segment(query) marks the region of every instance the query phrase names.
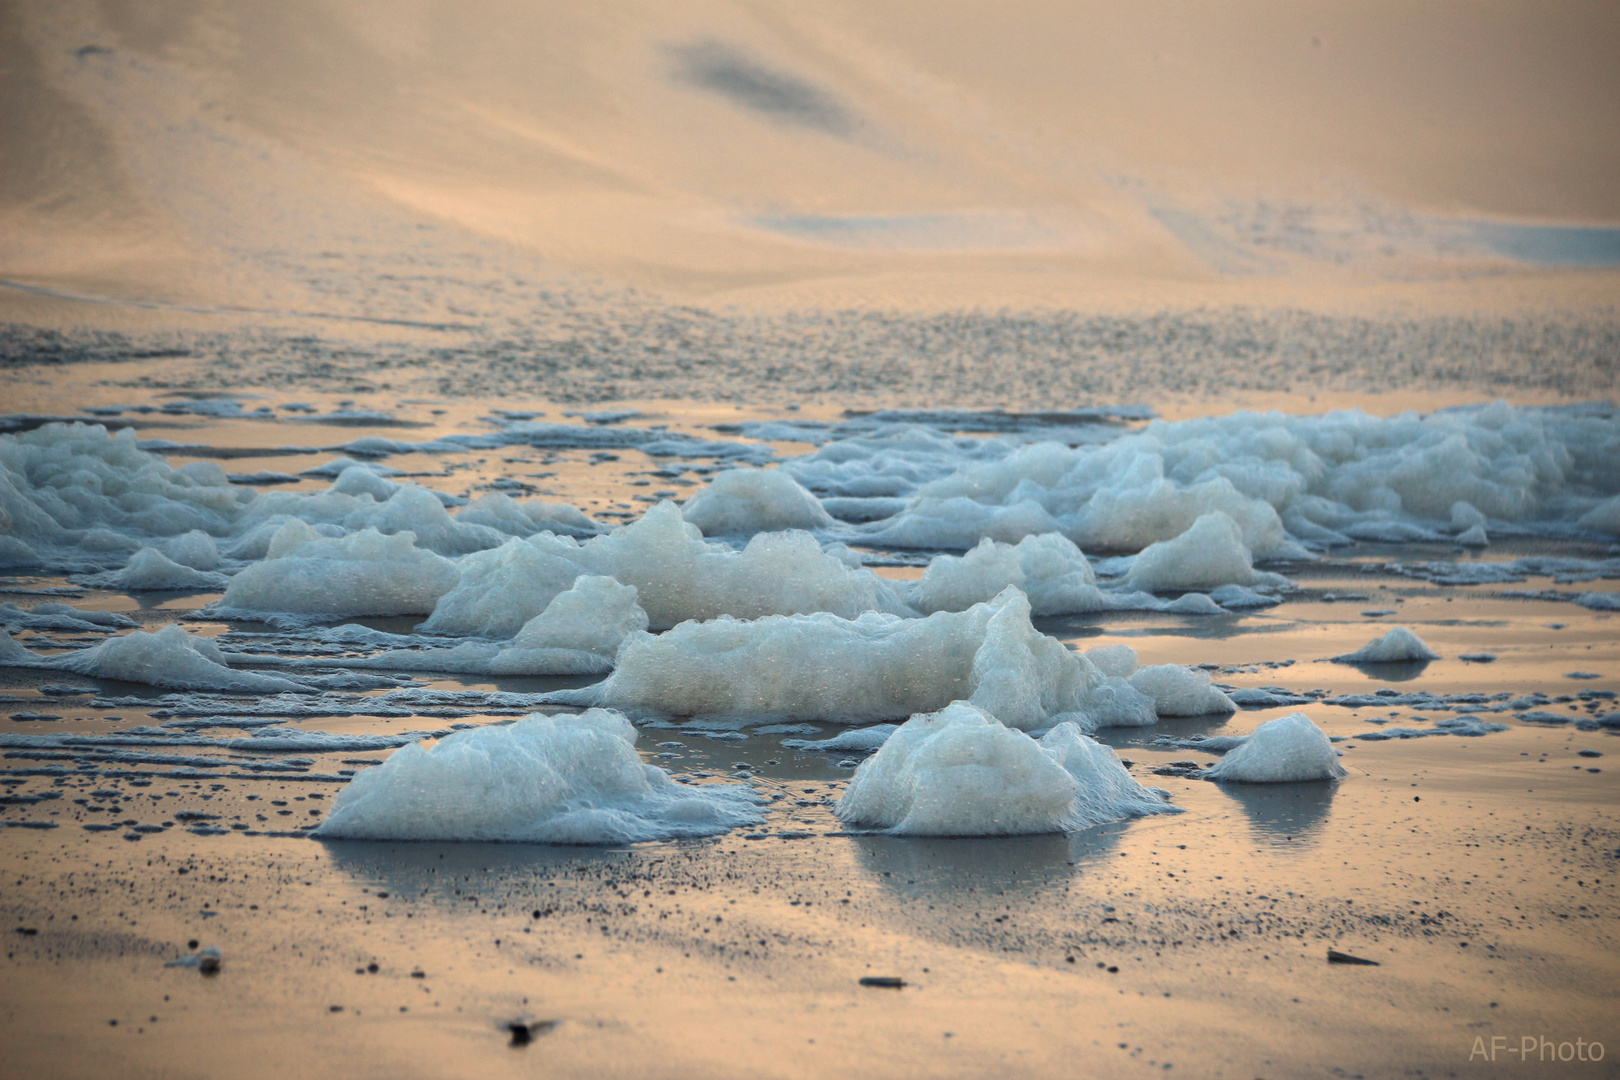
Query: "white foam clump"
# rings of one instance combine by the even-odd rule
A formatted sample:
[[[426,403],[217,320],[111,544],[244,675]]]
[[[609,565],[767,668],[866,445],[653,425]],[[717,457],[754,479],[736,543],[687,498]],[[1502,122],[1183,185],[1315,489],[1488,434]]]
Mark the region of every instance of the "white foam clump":
[[[1458,531],[1453,541],[1463,546],[1474,547],[1484,547],[1489,545],[1489,538],[1486,530],[1487,520],[1485,515],[1467,501],[1458,501],[1451,507],[1450,522],[1453,529]]]
[[[323,477],[334,480],[351,468],[365,469],[385,478],[403,475],[403,471],[377,462],[362,462],[347,456],[340,456],[323,464],[299,471],[301,476]]]
[[[1212,589],[1208,595],[1209,599],[1224,609],[1236,611],[1250,610],[1273,606],[1282,602],[1278,596],[1268,593],[1260,592],[1243,585],[1227,584]]]
[[[1158,599],[1127,582],[1123,588],[1099,588],[1094,570],[1079,547],[1058,532],[1047,532],[1026,536],[1015,544],[985,538],[961,557],[941,553],[930,560],[921,578],[905,593],[910,604],[920,611],[961,610],[974,603],[988,600],[1010,585],[1027,593],[1035,615],[1077,614],[1111,610],[1149,610],[1198,615],[1227,614],[1226,609],[1202,593],[1188,593],[1171,602]],[[1247,579],[1268,584],[1286,584],[1286,579],[1253,571],[1251,565]]]
[[[1083,655],[1106,676],[1118,677],[1127,679],[1136,672],[1139,666],[1138,656],[1131,646],[1124,644],[1118,644],[1107,646],[1098,646],[1084,651]]]
[[[636,589],[602,576],[582,576],[567,590],[557,595],[541,614],[528,621],[508,643],[468,642],[453,647],[386,651],[368,658],[320,659],[318,665],[405,671],[430,671],[498,675],[602,674],[612,670],[614,656],[626,636],[648,629],[647,616],[637,603]]]
[[[917,488],[912,505],[899,515],[870,527],[872,542],[948,548],[971,546],[981,535],[1012,542],[1030,534],[1059,531],[1083,547],[1111,550],[1134,550],[1180,535],[1204,514],[1221,510],[1240,524],[1247,546],[1267,557],[1304,553],[1289,542],[1274,508],[1241,493],[1225,475],[1205,476],[1187,486],[1166,479],[1163,455],[1141,445],[1137,435],[1104,447],[1073,450],[1053,442],[1024,447],[1000,460],[970,466]]]
[[[1089,662],[1031,627],[1027,598],[1010,588],[994,599],[961,612],[941,612],[916,620],[869,612],[852,621],[824,613],[743,621],[727,617],[705,622],[686,622],[659,636],[632,634],[620,649],[613,674],[601,683],[557,698],[679,716],[740,715],[857,722],[895,718],[937,710],[954,700],[967,699],[1009,725],[1021,728],[1046,727],[1056,716],[1085,710],[1087,695],[1103,678]]]
[[[706,487],[688,500],[682,510],[682,516],[708,536],[737,536],[790,529],[814,530],[831,528],[836,524],[816,497],[802,487],[788,474],[779,470],[740,467],[717,474]]]
[[[438,603],[424,631],[507,638],[582,574],[606,575],[635,588],[653,629],[660,630],[690,619],[712,619],[725,614],[748,620],[768,615],[824,611],[851,618],[866,610],[912,614],[891,583],[824,551],[808,532],[794,531],[758,533],[741,552],[705,540],[697,527],[685,521],[673,502],[655,505],[639,521],[583,542],[545,532],[461,559],[457,586]]]
[[[212,640],[187,634],[181,627],[172,624],[153,634],[139,631],[107,639],[88,649],[46,656],[29,651],[7,635],[0,637],[0,666],[75,672],[81,675],[181,689],[252,693],[275,693],[307,689],[285,678],[230,669],[222,652]]]
[[[0,567],[29,567],[42,565],[42,560],[38,552],[25,542],[14,536],[0,534]],[[4,509],[0,508],[0,514]]]
[[[227,587],[230,579],[222,574],[200,570],[174,561],[159,550],[151,547],[143,547],[134,554],[122,569],[73,579],[77,582],[97,588],[138,591],[185,590],[219,590]]]
[[[780,468],[808,489],[821,495],[824,502],[829,496],[847,502],[877,501],[913,494],[921,484],[947,476],[966,463],[996,460],[1012,452],[1016,445],[1005,439],[953,437],[921,425],[907,425],[883,433],[835,439],[815,452],[786,461]]]
[[[114,629],[137,628],[139,624],[123,614],[105,611],[77,609],[65,604],[51,602],[38,604],[26,610],[9,601],[0,604],[0,625],[21,629],[78,632],[96,632]]]
[[[1295,782],[1341,778],[1347,774],[1328,738],[1304,713],[1294,713],[1262,724],[1239,745],[1203,774],[1207,779],[1251,783]]]
[[[1073,723],[1060,723],[1039,740],[1009,728],[981,709],[960,700],[939,711],[910,717],[857,771],[835,809],[840,822],[905,835],[950,836],[1015,835],[1069,831],[1142,814],[1174,812],[1162,795],[1139,786],[1109,749],[1084,736]]]
[[[851,729],[826,739],[812,740],[789,738],[782,741],[783,746],[790,749],[831,752],[838,751],[869,752],[879,749],[898,728],[896,724],[879,724],[868,727]]]
[[[1129,678],[1130,685],[1152,699],[1159,716],[1192,716],[1233,713],[1237,708],[1226,694],[1213,686],[1208,675],[1197,669],[1171,664],[1140,667]]]
[[[1335,661],[1349,663],[1374,663],[1424,661],[1439,659],[1439,655],[1427,646],[1415,633],[1404,627],[1394,627],[1382,636],[1371,640],[1359,650],[1334,657]]]
[[[181,565],[200,571],[213,571],[220,566],[221,556],[214,538],[200,529],[195,529],[163,542],[161,549],[168,558]]]
[[[1612,532],[1620,526],[1611,477],[1620,474],[1620,422],[1593,410],[1509,406],[1499,401],[1490,406],[1379,418],[1353,410],[1306,417],[1248,412],[1176,422],[1157,422],[1104,446],[1068,447],[1045,442],[988,460],[959,452],[943,439],[934,447],[927,470],[907,462],[910,473],[939,477],[920,484],[891,483],[883,494],[910,496],[908,509],[869,528],[877,541],[966,548],[983,536],[1016,541],[1014,517],[1031,531],[1059,530],[1086,549],[1135,551],[1182,534],[1202,515],[1220,510],[1238,522],[1246,546],[1259,558],[1298,557],[1302,541],[1323,547],[1347,543],[1356,537],[1438,538],[1459,502],[1488,519],[1527,524],[1547,521]],[[828,444],[795,472],[817,490],[848,471],[838,442]],[[899,472],[863,477],[869,487],[906,477]]]
[[[713,835],[760,820],[757,794],[739,785],[681,786],[662,770],[643,763],[633,747],[638,734],[622,714],[594,708],[580,715],[532,715],[514,724],[461,731],[444,738],[430,749],[417,742],[399,749],[381,765],[360,773],[335,798],[331,813],[312,834],[323,838],[408,841],[489,841],[603,845]]]
[[[458,576],[455,565],[443,557],[416,547],[414,534],[408,531],[386,536],[371,528],[339,538],[327,538],[296,518],[283,524],[272,538],[265,558],[241,571],[232,579],[220,601],[210,609],[211,614],[247,617],[268,613],[328,619],[365,615],[401,615],[426,614],[455,586]]]
[[[545,550],[524,539],[512,539],[495,549],[463,557],[455,566],[451,586],[430,605],[431,616],[419,627],[423,632],[500,639],[511,638],[531,619],[543,612],[556,596],[570,588],[583,569],[565,555],[570,549],[559,551]]]
[[[1156,723],[1160,715],[1158,704],[1152,696],[1135,687],[1125,678],[1117,676],[1106,676],[1085,696],[1085,727],[1089,730],[1112,727],[1146,727]],[[1164,715],[1176,715],[1167,710]]]
[[[1137,555],[1122,582],[1123,587],[1150,592],[1180,590],[1208,589],[1226,585],[1282,587],[1289,583],[1280,575],[1254,570],[1252,554],[1244,542],[1241,528],[1228,514],[1216,511],[1201,516],[1184,532],[1174,539],[1153,543]]]
[[[1082,613],[1109,609],[1110,602],[1097,587],[1095,573],[1081,549],[1060,534],[1053,532],[1025,537],[1014,545],[985,538],[963,556],[940,555],[932,559],[907,596],[912,606],[923,613],[963,609],[992,598],[1009,586],[1017,587],[1028,595],[1033,615]]]
[[[982,539],[991,539],[1006,543],[1015,543],[1029,536],[1058,532],[1070,533],[1035,499],[1025,499],[1006,505],[990,505],[965,496],[935,498],[924,495],[917,498],[900,514],[864,527],[862,540],[873,545],[910,548],[960,550],[972,548]]]
[[[588,537],[602,533],[603,527],[575,507],[536,499],[521,503],[504,493],[492,492],[482,496],[455,514],[459,523],[483,525],[511,536],[526,537],[540,531],[548,531],[561,535]]]
[[[1451,527],[1461,533],[1477,527],[1482,529],[1487,523],[1487,517],[1470,503],[1464,500],[1459,500],[1452,505],[1449,514]]]
[[[495,547],[508,539],[508,534],[487,525],[461,521],[447,512],[442,494],[413,484],[398,484],[382,478],[365,468],[347,468],[328,490],[320,492],[271,491],[262,493],[247,506],[237,526],[243,533],[263,524],[293,518],[310,525],[333,525],[348,533],[371,529],[385,535],[412,532],[416,546],[443,555],[459,555]]]
[[[139,450],[132,427],[111,434],[101,425],[53,423],[28,432],[0,437],[0,522],[6,534],[32,547],[82,547],[88,531],[105,530],[142,537],[167,537],[198,530],[217,535],[226,535],[255,492],[231,486],[223,469],[215,462],[195,462],[173,469],[159,456]]]
[[[1620,495],[1616,495],[1593,507],[1579,518],[1577,524],[1582,528],[1613,535],[1620,535]]]

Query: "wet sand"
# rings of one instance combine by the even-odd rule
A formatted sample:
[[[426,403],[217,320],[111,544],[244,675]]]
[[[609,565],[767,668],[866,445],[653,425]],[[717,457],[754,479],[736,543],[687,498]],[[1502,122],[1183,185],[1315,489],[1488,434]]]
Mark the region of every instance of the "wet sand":
[[[215,771],[115,760],[87,748],[6,756],[0,844],[8,941],[0,1001],[14,1076],[528,1075],[536,1069],[576,1076],[1072,1075],[1135,1076],[1146,1070],[1203,1075],[1612,1075],[1612,1063],[1544,1064],[1470,1054],[1478,1037],[1615,1043],[1617,794],[1609,733],[1482,712],[1508,729],[1481,737],[1353,738],[1470,711],[1331,705],[1334,697],[1377,691],[1548,695],[1546,709],[1578,720],[1612,711],[1620,673],[1614,616],[1565,603],[1502,597],[1503,586],[1441,586],[1389,572],[1388,562],[1460,557],[1447,545],[1359,546],[1291,574],[1302,588],[1281,605],[1252,614],[1201,618],[1134,612],[1038,622],[1067,643],[1130,643],[1146,662],[1205,663],[1222,685],[1328,691],[1302,709],[1340,743],[1350,776],[1336,783],[1228,786],[1154,769],[1214,755],[1154,743],[1154,737],[1246,732],[1293,705],[1102,733],[1142,782],[1166,788],[1186,812],[1059,835],[983,841],[847,835],[830,812],[858,757],[784,749],[781,735],[733,734],[695,722],[641,730],[642,757],[703,784],[746,770],[772,801],[763,827],[718,838],[589,851],[516,845],[317,842],[296,834],[322,818],[341,777],[387,751],[306,754],[302,771],[252,771],[278,755],[239,751]],[[666,480],[639,450],[591,465],[587,452],[516,450],[388,462],[427,473],[419,481],[457,493],[544,470],[533,492],[597,512],[637,514]],[[174,715],[152,688],[7,668],[9,712],[61,717],[0,721],[2,731],[62,735],[124,731]],[[335,446],[367,429],[134,414],[149,436],[240,451],[292,445]],[[378,402],[427,426],[372,432],[415,439],[465,429],[492,407],[564,411],[551,403],[461,400],[417,406]],[[1415,629],[1443,660],[1363,669],[1326,662],[1396,623]],[[445,715],[296,719],[299,729],[380,735],[504,721],[503,716],[456,709]],[[125,612],[149,629],[195,612],[214,595],[83,592],[73,603]],[[667,402],[656,421],[698,434],[710,423],[779,414]],[[588,680],[426,677],[431,687],[531,692]],[[1554,552],[1602,557],[1587,545],[1501,541],[1479,558]],[[163,966],[195,941],[223,951],[219,974]],[[305,469],[330,453],[225,459],[230,469]],[[65,683],[120,697],[115,708],[39,690]],[[88,387],[60,405],[104,404],[128,388]],[[12,575],[9,590],[64,587],[64,578]],[[507,1024],[540,1022],[528,1046],[512,1046]],[[1329,948],[1378,962],[1378,967],[1328,964]],[[859,985],[869,975],[904,979],[902,989]],[[413,619],[359,621],[403,631]]]

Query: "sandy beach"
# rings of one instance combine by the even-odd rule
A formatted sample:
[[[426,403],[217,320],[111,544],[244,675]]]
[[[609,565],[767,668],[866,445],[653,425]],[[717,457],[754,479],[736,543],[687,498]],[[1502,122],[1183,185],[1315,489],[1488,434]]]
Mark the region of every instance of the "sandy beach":
[[[1620,297],[1619,18],[1601,4],[864,4],[174,3],[0,4],[0,763],[0,1075],[22,1077],[1613,1076],[1620,1058],[1616,787]],[[1009,756],[952,759],[928,829],[853,817],[851,787],[896,759],[897,733],[946,707],[952,678]],[[1327,765],[1305,781],[1212,780],[1261,725],[1301,712]],[[590,705],[628,717],[635,744],[565,756]],[[1343,662],[1399,626],[1436,658]],[[1218,707],[1201,712],[1152,687],[1156,668]],[[1036,821],[1050,801],[1048,826],[981,836],[962,821]],[[915,666],[861,667],[909,632]],[[477,744],[467,781],[435,779],[436,763]],[[608,790],[646,780],[645,806]]]

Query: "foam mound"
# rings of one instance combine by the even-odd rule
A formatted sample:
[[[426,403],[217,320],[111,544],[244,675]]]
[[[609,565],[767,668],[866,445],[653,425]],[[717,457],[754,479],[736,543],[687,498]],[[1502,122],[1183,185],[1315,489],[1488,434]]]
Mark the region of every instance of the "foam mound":
[[[1111,727],[1146,727],[1156,723],[1160,714],[1155,698],[1134,686],[1125,677],[1107,676],[1086,696],[1086,730]]]
[[[0,603],[0,625],[18,629],[78,632],[103,632],[113,629],[133,629],[139,626],[133,619],[118,613],[76,608],[60,603],[42,603],[26,610],[11,602]]]
[[[506,533],[486,525],[466,522],[450,515],[445,506],[446,495],[412,484],[399,484],[383,478],[367,468],[354,467],[346,469],[326,492],[271,491],[258,494],[242,514],[237,528],[244,531],[266,522],[295,519],[310,525],[333,525],[348,533],[371,529],[385,535],[411,532],[418,547],[443,555],[459,555],[498,546],[508,538]]]
[[[924,613],[946,610],[958,611],[992,598],[1011,585],[1027,593],[1034,615],[1075,614],[1109,609],[1110,602],[1097,587],[1095,573],[1080,548],[1059,533],[1051,532],[1027,537],[1012,545],[985,538],[963,556],[939,555],[931,560],[907,597],[912,606]]]
[[[1084,650],[1083,655],[1106,676],[1117,677],[1127,679],[1138,670],[1139,662],[1137,654],[1131,646],[1124,644],[1118,644],[1109,646],[1099,646]]]
[[[795,739],[783,739],[782,744],[785,748],[822,752],[870,752],[879,749],[899,727],[893,724],[879,724],[868,727],[851,729],[826,739],[815,740]]]
[[[902,452],[834,443],[789,467],[806,486],[824,495],[881,495],[910,500],[900,512],[869,527],[879,542],[966,548],[985,535],[1011,542],[1015,530],[1059,531],[1089,551],[1136,551],[1181,535],[1203,515],[1221,511],[1237,522],[1248,550],[1261,559],[1303,557],[1302,541],[1320,548],[1346,544],[1357,538],[1440,539],[1448,532],[1483,537],[1484,520],[1452,524],[1452,507],[1464,502],[1480,517],[1526,526],[1579,527],[1612,534],[1620,521],[1612,477],[1620,474],[1614,418],[1590,411],[1497,404],[1377,418],[1355,410],[1308,416],[1248,412],[1176,422],[1157,421],[1105,445],[1071,448],[1054,443],[966,451],[945,438],[909,446]]]
[[[479,497],[455,515],[458,523],[484,526],[510,536],[525,537],[541,531],[578,537],[589,537],[604,532],[603,527],[575,507],[536,499],[521,503],[504,493],[492,492]]]
[[[7,535],[0,535],[0,567],[30,567],[42,565],[41,555],[18,537]]]
[[[1275,783],[1336,779],[1347,775],[1327,736],[1303,713],[1295,713],[1263,723],[1239,745],[1203,774],[1207,779],[1249,783]]]
[[[1150,592],[1173,590],[1210,589],[1227,585],[1250,586],[1254,585],[1285,586],[1288,581],[1280,575],[1255,571],[1252,554],[1244,542],[1241,528],[1231,517],[1219,510],[1200,516],[1186,531],[1176,538],[1151,544],[1137,555],[1122,582],[1124,587]]]
[[[840,438],[810,454],[789,460],[779,469],[822,498],[824,505],[829,497],[850,503],[875,502],[913,494],[921,484],[941,479],[967,464],[1001,459],[1016,448],[1009,440],[952,437],[920,425],[905,425],[877,434]]]
[[[1172,664],[1139,667],[1129,678],[1130,685],[1153,700],[1157,714],[1161,716],[1193,716],[1234,713],[1237,707],[1226,694],[1213,686],[1208,675],[1200,670]]]
[[[172,469],[161,457],[138,449],[133,428],[110,433],[100,425],[54,422],[28,432],[0,437],[0,517],[9,533],[25,541],[51,545],[76,542],[75,533],[100,527],[147,537],[169,537],[195,530],[216,534],[226,533],[253,492],[232,487],[218,463],[196,462]]]
[[[138,591],[187,590],[219,590],[227,587],[230,579],[222,574],[200,570],[173,560],[157,549],[144,546],[134,554],[122,569],[74,578],[76,582],[96,588]]]
[[[1577,524],[1581,528],[1613,536],[1620,535],[1620,494],[1604,501],[1593,507],[1578,519]]]
[[[285,678],[230,669],[217,645],[209,639],[190,635],[177,625],[170,625],[155,633],[137,631],[107,639],[88,649],[48,656],[35,653],[15,642],[8,634],[0,638],[0,666],[65,671],[87,676],[189,690],[206,690],[237,693],[275,693],[308,689]]]
[[[602,845],[714,835],[760,820],[757,795],[740,785],[683,786],[663,770],[644,764],[633,748],[638,734],[622,714],[595,708],[580,715],[532,715],[513,724],[456,732],[430,749],[417,742],[401,748],[380,766],[359,773],[336,797],[330,814],[312,834],[327,839],[415,841],[483,841]]]
[[[161,549],[166,556],[178,564],[200,571],[211,571],[219,568],[221,556],[214,538],[199,528],[169,539],[163,543]]]
[[[708,486],[688,500],[682,510],[682,516],[708,536],[736,536],[791,529],[809,530],[828,529],[836,524],[816,497],[802,487],[788,474],[779,470],[740,467],[717,474]]]
[[[577,563],[566,557],[568,540],[561,541],[562,552],[544,550],[525,540],[513,539],[494,549],[465,556],[456,564],[454,584],[432,604],[430,617],[419,627],[423,632],[500,639],[511,638],[531,619],[536,617],[583,572]]]
[[[1006,727],[985,711],[960,700],[939,711],[910,717],[857,771],[835,809],[840,822],[902,835],[947,836],[999,836],[1070,831],[1133,816],[1171,811],[1163,796],[1137,785],[1111,751],[1083,735],[1074,724],[1059,724],[1038,741],[1026,734]]]
[[[1360,649],[1334,657],[1335,661],[1345,663],[1387,663],[1435,660],[1441,658],[1423,642],[1416,634],[1404,627],[1394,627],[1382,636],[1373,639]]]
[[[640,520],[585,542],[545,532],[461,559],[459,584],[438,603],[424,631],[508,638],[582,574],[607,576],[634,587],[654,631],[693,619],[713,619],[726,614],[741,619],[821,611],[850,619],[868,610],[914,615],[892,584],[823,550],[811,534],[799,530],[757,533],[741,552],[704,540],[698,528],[683,519],[680,508],[666,501],[653,507]]]
[[[973,547],[982,539],[991,539],[1005,543],[1015,543],[1030,536],[1063,531],[1060,523],[1037,500],[1025,499],[1005,506],[989,505],[964,496],[941,498],[919,496],[902,513],[864,528],[860,534],[864,542],[880,546],[937,550],[965,550]]]
[[[356,616],[426,614],[457,584],[457,568],[448,559],[416,547],[414,534],[408,531],[385,535],[371,528],[339,538],[326,538],[296,518],[278,528],[264,560],[248,566],[233,578],[220,601],[206,610],[215,616],[253,618],[268,613],[331,619]]]
[[[447,648],[389,650],[369,657],[320,661],[328,666],[406,671],[426,671],[497,675],[529,675],[602,674],[612,670],[615,653],[628,635],[647,630],[647,616],[637,603],[636,590],[604,576],[582,576],[567,590],[558,594],[541,613],[522,626],[512,640],[506,643],[468,642]]]
[[[606,681],[579,691],[561,691],[556,700],[643,710],[674,716],[725,715],[762,716],[855,723],[897,718],[938,710],[956,699],[969,700],[1011,727],[1044,728],[1056,717],[1085,709],[1086,696],[1102,679],[1089,662],[1031,627],[1027,598],[1010,588],[994,599],[961,612],[941,612],[916,620],[869,612],[851,621],[824,613],[743,621],[731,618],[684,623],[661,635],[634,634],[620,647],[614,672]]]

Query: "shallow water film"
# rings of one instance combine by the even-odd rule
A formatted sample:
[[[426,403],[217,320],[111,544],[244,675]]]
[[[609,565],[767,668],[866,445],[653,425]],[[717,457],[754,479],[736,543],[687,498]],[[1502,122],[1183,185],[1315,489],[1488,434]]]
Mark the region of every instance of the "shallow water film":
[[[26,1077],[1613,1076],[1617,1067],[1620,667],[1620,340],[1614,12],[1598,7],[1249,5],[1243,15],[1165,5],[773,4],[143,4],[71,2],[0,5],[0,933],[0,1075]]]

